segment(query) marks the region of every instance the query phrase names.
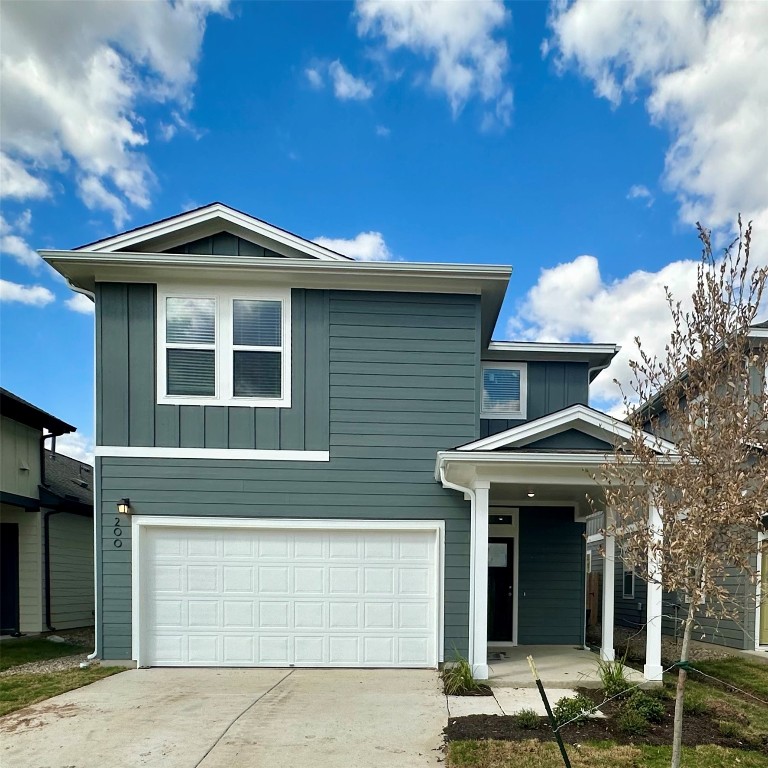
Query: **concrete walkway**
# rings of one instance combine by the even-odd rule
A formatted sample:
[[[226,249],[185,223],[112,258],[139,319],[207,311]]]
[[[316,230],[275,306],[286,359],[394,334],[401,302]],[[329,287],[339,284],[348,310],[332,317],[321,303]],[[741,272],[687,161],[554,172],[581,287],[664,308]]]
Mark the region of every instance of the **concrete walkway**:
[[[447,713],[436,670],[162,669],[131,670],[0,718],[0,765],[27,768],[46,766],[70,766],[74,768],[134,768],[160,765],[164,768],[310,768],[392,768],[418,768],[437,765]]]

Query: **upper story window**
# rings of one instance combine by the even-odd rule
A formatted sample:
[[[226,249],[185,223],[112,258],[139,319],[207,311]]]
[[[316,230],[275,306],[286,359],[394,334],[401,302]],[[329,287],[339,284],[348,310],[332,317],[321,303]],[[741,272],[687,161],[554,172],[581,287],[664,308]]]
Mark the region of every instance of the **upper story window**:
[[[525,419],[527,402],[527,365],[523,363],[485,362],[482,366],[482,385],[481,417],[486,418],[511,419]]]
[[[290,407],[290,291],[191,291],[158,290],[158,327],[157,359],[158,403],[202,405],[234,405],[264,407]]]

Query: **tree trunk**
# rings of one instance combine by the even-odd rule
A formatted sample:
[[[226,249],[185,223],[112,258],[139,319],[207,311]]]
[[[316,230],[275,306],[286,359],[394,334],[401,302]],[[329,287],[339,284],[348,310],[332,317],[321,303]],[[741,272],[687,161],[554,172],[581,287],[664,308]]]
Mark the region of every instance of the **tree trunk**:
[[[676,693],[671,768],[680,768],[682,755],[683,709],[687,672],[684,667],[679,669]],[[694,622],[693,602],[689,613],[684,623],[684,630],[680,658],[680,662],[686,662],[688,658],[689,648]]]

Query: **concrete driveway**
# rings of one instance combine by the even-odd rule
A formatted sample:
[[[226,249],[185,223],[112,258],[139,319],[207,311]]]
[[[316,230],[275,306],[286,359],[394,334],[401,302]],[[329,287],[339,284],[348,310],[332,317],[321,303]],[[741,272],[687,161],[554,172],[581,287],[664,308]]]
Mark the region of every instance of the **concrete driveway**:
[[[393,768],[436,766],[447,714],[436,671],[424,670],[145,669],[128,671],[0,718],[0,765],[18,768],[113,768],[161,765],[165,768],[304,768]]]

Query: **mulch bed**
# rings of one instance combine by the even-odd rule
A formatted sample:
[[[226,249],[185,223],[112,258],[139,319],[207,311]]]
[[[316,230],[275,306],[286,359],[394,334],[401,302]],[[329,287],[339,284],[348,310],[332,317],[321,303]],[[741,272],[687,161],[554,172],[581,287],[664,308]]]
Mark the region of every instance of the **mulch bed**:
[[[648,731],[641,736],[628,736],[620,731],[616,721],[619,705],[615,702],[611,702],[600,708],[607,718],[591,719],[565,726],[560,733],[566,743],[583,743],[587,741],[612,741],[619,744],[666,746],[672,744],[674,701],[664,701],[666,712],[663,722],[658,724],[650,724]],[[525,729],[518,726],[516,716],[470,715],[451,719],[444,731],[446,741],[469,740],[489,740],[522,741],[534,738],[544,741],[553,741],[554,737],[546,718],[540,718],[538,729]],[[683,744],[689,746],[712,744],[724,747],[759,751],[768,754],[768,738],[760,745],[721,735],[716,714],[684,715]],[[602,700],[598,691],[583,689],[578,691],[598,703]]]

